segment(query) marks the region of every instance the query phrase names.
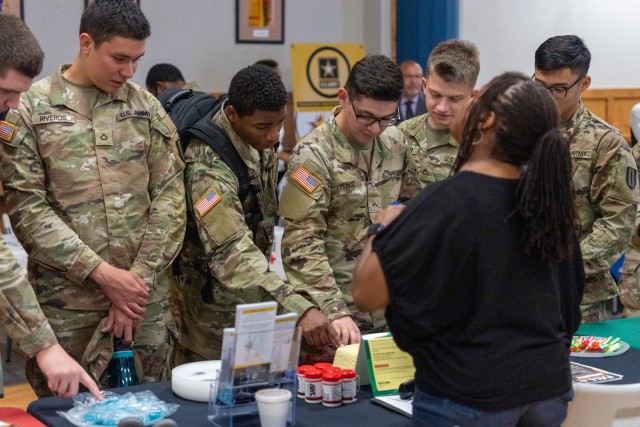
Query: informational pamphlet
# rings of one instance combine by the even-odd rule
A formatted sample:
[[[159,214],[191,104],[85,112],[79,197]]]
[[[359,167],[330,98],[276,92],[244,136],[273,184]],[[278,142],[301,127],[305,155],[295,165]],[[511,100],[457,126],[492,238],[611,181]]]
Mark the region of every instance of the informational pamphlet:
[[[246,304],[238,305],[236,309],[235,346],[233,369],[234,385],[242,385],[266,383],[270,380],[269,374],[272,355],[274,332],[274,325],[277,309],[277,302],[263,302],[265,303]]]
[[[273,344],[270,371],[273,373],[287,371],[289,364],[294,331],[298,317],[296,313],[289,313],[277,316],[276,315],[273,337]]]
[[[589,366],[573,362],[570,363],[572,378],[573,382],[582,383],[599,383],[619,380],[623,378],[623,375],[613,373]]]
[[[362,336],[367,358],[373,396],[397,394],[400,384],[414,378],[415,370],[412,357],[407,353],[399,349],[390,333],[384,333],[380,334],[371,334]]]

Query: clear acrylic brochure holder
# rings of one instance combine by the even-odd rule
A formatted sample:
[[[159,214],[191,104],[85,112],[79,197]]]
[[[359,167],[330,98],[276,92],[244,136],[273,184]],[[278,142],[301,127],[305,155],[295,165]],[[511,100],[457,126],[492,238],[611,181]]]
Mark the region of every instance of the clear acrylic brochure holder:
[[[258,414],[258,407],[254,397],[256,391],[266,388],[283,388],[289,390],[292,396],[288,418],[287,425],[295,425],[296,383],[296,375],[302,335],[301,328],[294,328],[290,352],[286,371],[274,372],[269,372],[264,381],[257,381],[250,379],[246,372],[241,372],[233,367],[231,361],[235,360],[235,345],[222,355],[222,365],[218,375],[217,387],[212,387],[210,395],[208,415],[208,420],[216,426],[221,427],[251,425],[259,425]],[[236,340],[240,340],[241,336],[236,336]]]

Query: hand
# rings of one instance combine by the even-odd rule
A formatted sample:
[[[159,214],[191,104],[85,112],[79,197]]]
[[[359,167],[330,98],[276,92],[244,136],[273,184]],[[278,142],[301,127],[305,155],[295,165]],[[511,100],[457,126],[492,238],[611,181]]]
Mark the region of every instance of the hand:
[[[105,262],[101,262],[90,274],[90,278],[98,283],[109,300],[116,306],[126,315],[132,319],[137,320],[144,312],[148,296],[150,290],[139,276],[132,272],[114,267]]]
[[[340,337],[326,317],[321,311],[315,308],[311,308],[304,312],[304,313],[297,323],[302,329],[302,334],[309,345],[319,345],[332,344],[338,347],[342,345]]]
[[[102,401],[103,399],[100,389],[89,375],[73,358],[71,358],[59,344],[55,344],[37,353],[35,357],[38,365],[47,379],[49,388],[63,398],[68,398],[77,394],[79,389],[79,383],[82,383],[93,395],[97,400]]]
[[[341,338],[341,343],[344,345],[359,343],[361,340],[361,335],[360,331],[358,327],[354,322],[351,316],[344,316],[333,321],[331,324],[335,329]]]
[[[126,315],[117,307],[112,305],[109,311],[106,323],[101,332],[106,333],[113,331],[114,336],[117,338],[123,337],[123,342],[126,344],[133,342],[133,332],[136,332],[140,330],[141,325],[139,321],[132,319]]]
[[[385,225],[389,225],[393,220],[395,220],[406,207],[407,206],[403,204],[400,203],[396,204],[392,204],[383,209],[376,217],[374,223],[380,223]]]

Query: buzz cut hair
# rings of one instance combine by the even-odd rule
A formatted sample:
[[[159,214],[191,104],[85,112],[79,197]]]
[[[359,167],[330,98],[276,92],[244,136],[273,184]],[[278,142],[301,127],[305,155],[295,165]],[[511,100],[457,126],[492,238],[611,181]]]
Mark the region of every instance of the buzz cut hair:
[[[147,39],[150,35],[150,25],[137,3],[133,0],[96,0],[84,10],[81,19],[79,34],[86,33],[90,35],[97,47],[115,37],[119,37],[141,41]]]
[[[535,68],[545,74],[567,68],[572,72],[581,76],[587,75],[590,67],[591,55],[589,50],[582,39],[575,35],[563,35],[549,38],[539,46],[535,53]]]
[[[4,77],[9,70],[12,69],[32,79],[38,75],[41,71],[43,66],[44,54],[34,35],[28,28],[21,19],[15,16],[2,13],[0,16],[0,76]]]
[[[448,40],[440,43],[432,50],[427,61],[425,73],[427,80],[432,73],[436,75],[445,81],[451,83],[464,84],[471,88],[475,87],[480,70],[479,52],[475,44],[469,41],[463,40]]]
[[[233,106],[238,115],[242,117],[252,115],[256,110],[271,111],[278,111],[286,107],[288,99],[286,89],[281,79],[275,71],[268,66],[260,64],[253,64],[238,71],[234,76],[231,81],[228,92],[228,105]]]

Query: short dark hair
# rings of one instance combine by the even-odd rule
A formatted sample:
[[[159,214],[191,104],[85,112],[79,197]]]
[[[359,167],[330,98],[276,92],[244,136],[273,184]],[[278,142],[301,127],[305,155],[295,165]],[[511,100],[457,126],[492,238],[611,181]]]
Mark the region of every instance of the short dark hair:
[[[26,76],[32,79],[41,72],[43,65],[44,54],[35,37],[23,22],[22,20],[15,16],[6,14],[0,14],[0,76],[4,76],[9,69],[13,69]]]
[[[357,100],[366,97],[381,101],[399,101],[401,97],[404,84],[404,79],[401,71],[398,65],[387,57],[383,55],[367,55],[355,64],[351,70],[344,88],[347,92],[350,98]]]
[[[260,64],[265,65],[273,69],[274,69],[280,66],[279,65],[278,62],[272,59],[263,59],[256,61],[254,65],[256,64]]]
[[[535,53],[535,68],[539,70],[543,73],[553,72],[564,68],[568,68],[574,73],[583,76],[587,74],[589,70],[591,58],[590,52],[584,42],[580,37],[573,35],[564,35],[549,38],[539,46]]]
[[[150,27],[149,23],[136,2],[132,0],[96,0],[87,7],[82,15],[79,33],[86,33],[90,35],[94,41],[96,47],[116,36],[137,40],[144,40],[150,36]]]
[[[525,229],[523,239],[525,252],[540,254],[549,264],[572,257],[576,236],[576,223],[577,219],[571,175],[572,169],[568,143],[558,129],[558,115],[556,103],[544,87],[523,74],[511,72],[496,77],[488,83],[468,109],[460,143],[460,150],[454,166],[456,172],[469,158],[475,145],[482,142],[483,136],[479,126],[492,112],[495,117],[495,142],[491,156],[501,161],[519,166],[525,170],[521,178],[517,211],[523,219]]]
[[[256,110],[273,111],[278,111],[285,107],[287,103],[287,93],[284,85],[281,79],[272,68],[261,64],[255,64],[242,69],[235,74],[231,81],[228,92],[228,105],[232,105],[239,116],[245,116],[252,115]]]
[[[152,87],[156,86],[158,82],[172,82],[185,81],[183,76],[180,70],[175,66],[171,64],[167,63],[159,63],[152,66],[149,70],[146,77],[146,87]]]
[[[440,43],[432,50],[427,61],[425,73],[427,79],[431,73],[434,73],[447,82],[460,84],[464,84],[472,88],[475,86],[480,70],[479,52],[475,44],[469,41],[461,40],[448,40]]]

